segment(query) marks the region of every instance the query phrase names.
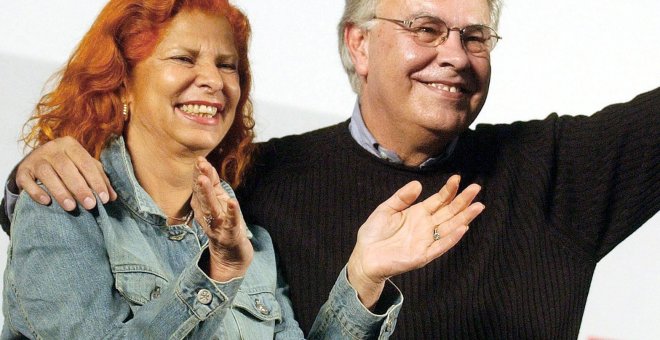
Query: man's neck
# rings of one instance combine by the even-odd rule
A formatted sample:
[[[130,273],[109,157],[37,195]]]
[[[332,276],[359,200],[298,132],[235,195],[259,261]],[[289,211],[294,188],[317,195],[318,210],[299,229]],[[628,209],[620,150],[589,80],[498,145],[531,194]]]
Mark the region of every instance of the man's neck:
[[[446,134],[442,134],[424,129],[418,126],[409,126],[405,124],[393,124],[386,119],[367,112],[362,112],[357,104],[353,116],[359,125],[364,124],[369,141],[364,141],[360,144],[377,143],[380,147],[395,153],[403,164],[407,166],[419,166],[431,159],[440,156],[455,140],[457,136]],[[362,147],[368,147],[366,144]]]

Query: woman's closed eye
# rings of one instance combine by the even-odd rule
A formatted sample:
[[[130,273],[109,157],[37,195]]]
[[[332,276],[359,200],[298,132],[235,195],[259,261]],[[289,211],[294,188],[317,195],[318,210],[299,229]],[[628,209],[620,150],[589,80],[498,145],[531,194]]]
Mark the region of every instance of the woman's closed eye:
[[[187,64],[194,64],[195,61],[193,57],[184,55],[181,55],[172,57],[170,58],[175,61]]]

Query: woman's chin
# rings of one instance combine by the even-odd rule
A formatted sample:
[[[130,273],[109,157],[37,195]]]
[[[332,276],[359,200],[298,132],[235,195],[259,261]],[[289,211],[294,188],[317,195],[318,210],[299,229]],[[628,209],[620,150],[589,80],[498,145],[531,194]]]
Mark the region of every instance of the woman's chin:
[[[197,139],[199,140],[191,141],[184,144],[188,149],[188,150],[197,154],[202,154],[205,156],[212,152],[220,143],[219,140],[212,141],[206,140],[206,141]]]

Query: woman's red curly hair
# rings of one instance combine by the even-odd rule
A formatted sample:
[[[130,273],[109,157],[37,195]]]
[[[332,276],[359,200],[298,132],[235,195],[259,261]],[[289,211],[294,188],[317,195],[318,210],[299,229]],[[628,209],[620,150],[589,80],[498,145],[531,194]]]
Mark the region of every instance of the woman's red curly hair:
[[[148,57],[155,48],[164,29],[181,10],[197,10],[226,17],[233,29],[234,39],[239,56],[238,68],[241,93],[234,122],[221,143],[206,157],[217,169],[220,175],[235,187],[239,184],[252,158],[254,132],[253,107],[249,96],[252,82],[248,55],[248,44],[251,30],[246,16],[226,0],[111,0],[103,9],[62,70],[58,72],[59,80],[54,90],[42,97],[28,123],[34,122],[24,139],[28,146],[37,146],[59,137],[70,136],[76,139],[93,155],[98,159],[103,149],[113,136],[121,135],[124,125],[122,111],[121,90],[123,83],[137,63]]]

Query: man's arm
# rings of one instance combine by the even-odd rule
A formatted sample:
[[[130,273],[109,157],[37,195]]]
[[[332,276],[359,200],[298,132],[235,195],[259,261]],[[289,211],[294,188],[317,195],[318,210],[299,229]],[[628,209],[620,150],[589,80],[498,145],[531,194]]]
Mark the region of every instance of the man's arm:
[[[5,189],[5,195],[0,213],[0,222],[5,232],[9,233],[12,213],[14,209],[15,200],[9,199],[9,193],[17,195],[23,190],[29,194],[34,201],[46,205],[51,203],[51,197],[36,182],[41,181],[61,207],[68,211],[75,209],[77,200],[85,209],[93,209],[96,204],[94,192],[98,194],[102,201],[106,203],[111,200],[115,200],[117,196],[103,170],[101,163],[95,159],[74,139],[70,137],[62,137],[49,142],[35,149],[23,159],[9,176]]]
[[[3,231],[10,235],[10,226],[13,210],[17,200],[18,196],[18,189],[14,180],[17,169],[17,165],[10,174],[6,184],[4,192],[4,196],[0,205],[0,223],[2,226]]]

